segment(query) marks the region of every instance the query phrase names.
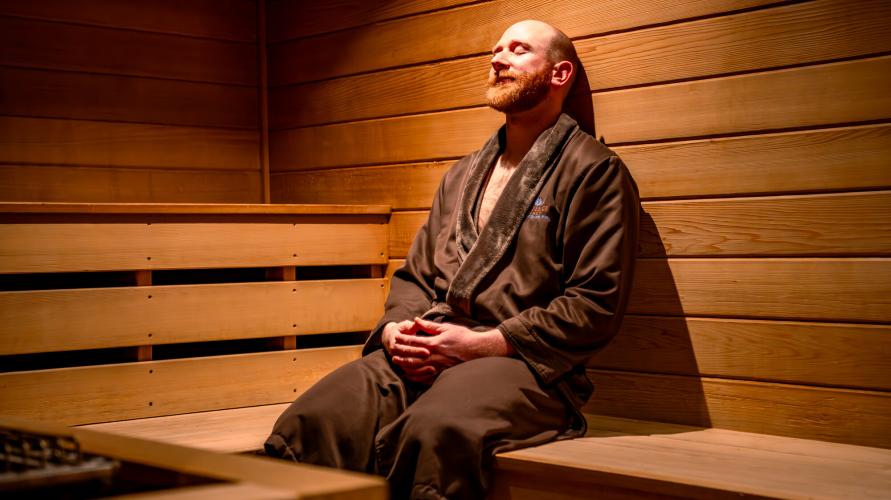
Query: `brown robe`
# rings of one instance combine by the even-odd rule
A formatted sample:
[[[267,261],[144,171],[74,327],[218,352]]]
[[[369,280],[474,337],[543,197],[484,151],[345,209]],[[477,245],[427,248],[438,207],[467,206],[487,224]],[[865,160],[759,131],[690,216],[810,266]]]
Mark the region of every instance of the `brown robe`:
[[[394,275],[383,318],[367,339],[362,358],[337,369],[303,394],[280,416],[264,446],[268,454],[297,461],[386,475],[394,498],[484,498],[494,454],[584,433],[585,423],[579,409],[593,391],[584,369],[588,357],[615,335],[627,304],[637,246],[639,207],[638,191],[625,166],[610,150],[579,129],[574,120],[563,114],[554,126],[543,132],[511,177],[480,235],[475,222],[486,178],[503,146],[504,130],[494,135],[481,150],[457,162],[443,177],[426,223],[419,231],[403,265]],[[517,358],[480,358],[445,369],[430,386],[406,381],[380,348],[380,334],[385,324],[418,317],[464,324],[476,329],[498,328],[518,352]]]

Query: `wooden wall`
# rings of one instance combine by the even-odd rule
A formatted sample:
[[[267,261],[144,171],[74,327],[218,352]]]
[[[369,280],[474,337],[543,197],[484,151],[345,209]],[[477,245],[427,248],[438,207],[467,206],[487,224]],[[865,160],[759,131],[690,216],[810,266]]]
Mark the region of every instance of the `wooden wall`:
[[[147,2],[125,2],[114,0],[0,0],[0,201],[143,202],[262,202],[258,108],[257,2],[253,0],[171,0]]]
[[[354,2],[315,3],[271,0],[269,9],[270,144],[273,202],[384,203],[393,205],[390,254],[396,267],[424,218],[439,178],[454,160],[479,147],[504,119],[482,104],[490,47],[508,25],[526,17],[550,21],[575,39],[591,89],[597,134],[625,159],[640,188],[644,210],[640,255],[631,308],[621,335],[590,364],[598,392],[587,408],[590,412],[891,447],[891,170],[891,5],[886,1],[815,0],[809,1],[743,0],[637,1],[520,0],[383,2],[357,10]]]

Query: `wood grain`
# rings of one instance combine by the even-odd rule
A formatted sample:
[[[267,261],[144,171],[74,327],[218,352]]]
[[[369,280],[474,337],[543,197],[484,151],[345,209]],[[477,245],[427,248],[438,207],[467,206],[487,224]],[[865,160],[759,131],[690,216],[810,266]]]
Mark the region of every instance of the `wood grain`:
[[[360,346],[270,352],[186,359],[143,362],[5,373],[0,375],[0,400],[5,414],[25,418],[50,420],[66,425],[74,425],[229,408],[289,402],[330,371],[360,356]]]
[[[297,2],[285,0],[274,0],[269,2],[269,36],[268,41],[274,43],[289,39],[309,36],[332,31],[336,31],[373,23],[377,23],[395,18],[420,14],[431,11],[468,4],[477,3],[473,0],[418,0],[395,2],[378,1],[340,0],[324,2]]]
[[[256,88],[218,84],[152,79],[136,77],[87,74],[26,69],[0,68],[0,113],[6,115],[166,124],[257,129],[257,92]]]
[[[891,154],[891,125],[873,125],[800,132],[791,132],[620,147],[614,148],[632,173],[643,200],[664,198],[801,192],[827,190],[878,189],[891,187],[891,170],[887,166],[887,159]],[[386,203],[399,210],[429,209],[442,175],[454,162],[433,162],[280,173],[274,175],[275,201],[305,203]]]
[[[145,269],[210,268],[221,267],[268,267],[290,265],[337,265],[386,263],[386,226],[379,223],[355,223],[347,225],[333,220],[324,223],[252,222],[155,222],[150,216],[137,222],[36,222],[0,224],[0,273],[52,272]]]
[[[638,259],[628,312],[638,314],[684,316],[721,316],[772,319],[844,322],[891,322],[891,260],[884,258],[811,258],[715,259],[691,258],[687,259]]]
[[[256,4],[250,0],[190,0],[182,1],[166,0],[149,4],[135,2],[121,2],[117,0],[44,0],[38,3],[13,0],[1,0],[0,5],[0,14],[32,18],[144,31],[252,42],[256,40]]]
[[[530,18],[539,19],[557,26],[571,37],[602,33],[714,14],[774,3],[768,0],[665,1],[656,9],[643,3],[616,0],[602,1],[586,1],[496,0],[458,9],[446,10],[385,23],[373,24],[329,34],[295,40],[270,47],[270,84],[278,85],[325,79],[333,77],[488,52],[501,32],[515,22]]]
[[[841,58],[883,53],[891,50],[891,7],[884,1],[863,2],[857,10],[840,0],[809,2],[580,40],[575,44],[590,87],[593,91],[812,63]],[[481,105],[484,101],[485,82],[490,68],[490,56],[485,55],[293,86],[272,88],[273,109],[271,126],[278,129]]]
[[[891,57],[875,58],[746,75],[601,93],[594,95],[595,118],[597,130],[609,144],[744,132],[886,119],[891,116],[891,96],[880,90],[891,86]]]
[[[852,122],[887,119],[891,114],[891,97],[881,90],[891,85],[891,56],[776,71],[599,93],[593,95],[597,132],[609,144],[764,131],[788,128],[826,126]],[[414,162],[462,156],[480,147],[502,122],[501,115],[487,108],[471,108],[461,110],[279,131],[271,134],[272,171],[302,170],[370,164]]]
[[[370,215],[385,216],[390,213],[389,207],[384,205],[355,205],[286,204],[243,203],[80,203],[46,202],[42,203],[20,202],[0,202],[0,220],[15,217],[11,214],[63,214],[67,215],[100,214],[189,215],[199,214],[206,215],[255,215],[257,220],[266,216],[283,216],[306,215],[313,216],[336,215]],[[368,221],[384,222],[385,217],[367,217]],[[243,222],[243,219],[231,218],[232,222]],[[280,217],[280,221],[289,222]]]
[[[76,25],[22,18],[0,17],[0,33],[4,34],[5,45],[0,57],[0,63],[10,66],[180,79],[181,80],[253,85],[257,83],[256,48],[251,44],[236,44],[222,41],[100,27]]]
[[[844,255],[880,256],[891,255],[891,227],[887,222],[891,217],[891,191],[818,195],[805,195],[643,202],[638,257],[689,256],[753,256],[788,255],[811,256]],[[427,219],[427,211],[404,211],[393,214],[390,221],[389,254],[394,257],[405,257],[416,233]]]
[[[258,149],[258,135],[256,131],[85,121],[8,117],[0,117],[0,162],[9,164],[144,167],[203,169],[259,170]]]
[[[0,169],[0,199],[11,201],[34,202],[173,202],[235,203],[259,202],[260,174],[254,171],[220,171],[111,168],[2,165]]]
[[[626,371],[706,376],[802,384],[827,385],[880,390],[891,390],[891,381],[887,375],[891,366],[885,354],[891,346],[891,328],[887,325],[871,325],[730,319],[691,317],[686,318],[630,315],[624,317],[622,329],[610,344],[594,355],[588,367]]]
[[[589,370],[589,375],[597,388],[584,410],[588,412],[614,416],[701,426],[886,448],[891,448],[891,438],[888,434],[891,397],[887,392],[824,388],[805,386],[682,376],[626,373],[601,370]]]
[[[15,292],[0,292],[0,355],[20,354],[114,347],[225,340],[370,330],[383,314],[384,284],[382,279],[351,279],[346,280],[131,287]]]

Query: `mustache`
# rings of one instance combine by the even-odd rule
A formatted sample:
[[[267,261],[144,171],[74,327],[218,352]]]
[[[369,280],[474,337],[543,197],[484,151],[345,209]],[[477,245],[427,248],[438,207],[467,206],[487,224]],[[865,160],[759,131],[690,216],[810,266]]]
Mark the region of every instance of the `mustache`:
[[[516,80],[518,77],[518,75],[510,72],[509,70],[502,70],[495,73],[491,73],[487,83],[491,86],[495,85],[498,80],[504,78],[509,78],[512,80]]]

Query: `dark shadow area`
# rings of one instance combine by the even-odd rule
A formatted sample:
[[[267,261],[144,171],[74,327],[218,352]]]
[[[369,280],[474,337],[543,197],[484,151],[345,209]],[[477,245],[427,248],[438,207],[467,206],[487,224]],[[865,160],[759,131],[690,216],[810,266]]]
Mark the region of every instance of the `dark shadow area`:
[[[589,364],[591,378],[595,385],[595,392],[584,410],[591,414],[711,428],[711,422],[691,336],[685,317],[682,303],[658,229],[650,215],[641,210],[639,249],[630,303],[620,331],[613,341],[594,356]],[[615,425],[609,433],[674,433],[689,430],[670,426],[652,426]]]
[[[594,117],[592,96],[588,78],[585,69],[580,63],[577,69],[577,76],[564,102],[563,111],[575,119],[583,131],[596,138],[595,121]]]

